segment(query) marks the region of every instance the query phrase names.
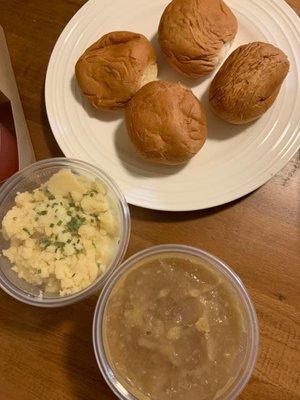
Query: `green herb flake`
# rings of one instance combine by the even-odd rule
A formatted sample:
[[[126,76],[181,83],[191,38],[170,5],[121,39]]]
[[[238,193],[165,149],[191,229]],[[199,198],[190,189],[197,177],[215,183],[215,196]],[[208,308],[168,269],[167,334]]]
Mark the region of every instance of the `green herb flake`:
[[[92,189],[88,190],[85,194],[84,192],[83,196],[88,196],[92,197],[96,194],[98,194],[98,191],[94,189]]]
[[[75,203],[71,195],[71,193],[68,193],[69,201],[69,206],[71,207],[75,207]]]
[[[58,203],[56,202],[51,204],[53,205],[50,207],[55,208],[53,207],[58,206]]]
[[[29,236],[30,234],[30,233],[28,229],[27,228],[23,228],[23,232],[24,230]]]
[[[52,229],[54,227],[54,223],[51,223],[50,226]]]
[[[46,188],[45,193],[49,200],[54,200],[55,198],[54,194],[53,196],[52,193],[47,189]]]
[[[56,249],[63,249],[65,245],[65,243],[64,242],[56,241],[55,243],[54,241],[54,246],[58,248]]]
[[[67,224],[67,228],[68,226],[69,231],[74,232],[78,231],[78,230],[82,224],[83,225],[86,220],[84,217],[83,217],[75,216],[77,217],[72,217],[70,221]]]
[[[49,238],[45,237],[46,238],[41,238],[39,242],[40,244],[41,245],[45,247],[43,248],[49,247],[47,246],[51,245],[51,240]]]
[[[67,242],[68,244],[71,243],[71,239],[68,239]]]
[[[72,212],[68,210],[67,213],[68,216],[72,216]]]
[[[42,210],[44,211],[38,211],[37,214],[40,215],[46,215],[47,214],[47,210]]]
[[[62,220],[59,220],[57,223],[58,226],[61,226],[63,222]]]
[[[75,273],[73,273],[72,276],[72,278],[77,274]]]
[[[41,269],[39,269],[36,271],[40,274],[41,273]]]

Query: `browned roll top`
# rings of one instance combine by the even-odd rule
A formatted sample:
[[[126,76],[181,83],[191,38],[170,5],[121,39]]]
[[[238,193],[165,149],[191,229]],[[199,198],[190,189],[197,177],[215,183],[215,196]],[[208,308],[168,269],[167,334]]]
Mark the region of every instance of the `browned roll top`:
[[[155,162],[167,164],[178,164],[186,162],[196,154],[204,144],[207,135],[206,118],[200,103],[190,90],[180,84],[162,81],[154,81],[141,88],[133,97],[126,107],[126,122],[129,135],[134,145],[138,151],[144,158]]]
[[[237,32],[237,19],[227,5],[221,0],[173,0],[166,8],[163,14],[159,25],[158,38],[161,49],[169,63],[179,72],[188,77],[195,78],[208,74],[215,68],[222,56],[224,44],[233,40]]]
[[[156,56],[152,44],[142,35],[137,33],[122,31],[117,31],[106,34],[84,52],[77,62],[75,69],[78,83],[83,93],[89,102],[97,108],[108,109],[123,108],[133,95],[144,84],[157,78]]]
[[[279,49],[271,44],[259,42],[254,42],[239,47],[229,56],[216,75],[211,84],[209,94],[209,101],[214,111],[218,116],[227,121],[236,124],[243,124],[254,120],[258,118],[272,106],[279,92],[281,86],[289,70],[289,62],[286,55]]]

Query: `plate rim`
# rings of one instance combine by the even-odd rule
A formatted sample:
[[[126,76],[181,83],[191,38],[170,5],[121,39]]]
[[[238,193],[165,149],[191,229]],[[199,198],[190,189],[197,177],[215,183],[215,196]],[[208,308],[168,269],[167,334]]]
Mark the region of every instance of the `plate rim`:
[[[140,201],[137,200],[124,190],[122,190],[126,199],[129,204],[143,208],[159,211],[174,212],[185,212],[209,209],[224,205],[242,199],[268,182],[286,165],[297,152],[300,146],[300,117],[294,131],[296,138],[285,153],[284,156],[275,162],[274,166],[269,167],[267,171],[257,176],[256,180],[252,183],[247,184],[246,189],[242,190],[235,189],[234,195],[229,195],[227,191],[220,200],[210,200],[208,205],[187,206],[165,205],[162,204],[157,206],[150,200],[144,199]],[[56,54],[76,26],[81,17],[87,9],[93,5],[98,0],[89,0],[73,15],[64,28],[56,41],[51,53],[47,67],[46,72],[44,96],[48,121],[54,137],[59,147],[65,156],[74,158],[74,154],[66,148],[61,138],[62,134],[57,133],[60,131],[54,118],[51,114],[50,95],[50,80],[56,60]],[[300,37],[300,33],[299,18],[295,11],[283,0],[272,0],[272,6],[278,6],[286,17],[293,23],[294,33]],[[298,78],[300,79],[300,71],[297,69]]]

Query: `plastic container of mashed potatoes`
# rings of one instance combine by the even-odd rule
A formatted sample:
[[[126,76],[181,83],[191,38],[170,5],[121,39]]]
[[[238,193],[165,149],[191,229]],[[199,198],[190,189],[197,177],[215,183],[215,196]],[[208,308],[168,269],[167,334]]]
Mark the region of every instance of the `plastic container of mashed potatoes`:
[[[43,160],[35,163],[14,174],[0,189],[0,225],[6,213],[15,205],[15,197],[20,192],[30,192],[49,180],[53,175],[63,169],[70,169],[73,173],[81,175],[91,180],[97,179],[105,185],[107,192],[107,197],[116,212],[116,216],[119,227],[118,239],[109,264],[104,272],[98,276],[94,282],[84,289],[73,294],[62,296],[54,293],[52,294],[43,293],[40,287],[30,284],[26,281],[18,277],[17,273],[12,270],[12,266],[7,258],[2,255],[2,251],[9,246],[0,231],[0,287],[14,298],[23,302],[33,305],[47,307],[55,307],[64,306],[81,300],[99,291],[102,286],[116,266],[120,264],[127,249],[130,233],[130,215],[128,206],[122,193],[118,187],[111,178],[99,169],[87,163],[81,161],[64,158],[52,158],[54,159]]]
[[[136,254],[121,264],[108,279],[100,295],[94,315],[93,332],[94,349],[99,368],[109,386],[116,396],[121,400],[184,399],[204,399],[224,400],[235,399],[243,389],[251,376],[257,358],[259,338],[258,322],[255,311],[249,296],[239,277],[223,262],[214,256],[200,249],[182,245],[162,245],[147,249]],[[243,346],[239,348],[239,354],[233,367],[228,368],[233,375],[224,386],[214,394],[207,397],[196,394],[193,396],[186,388],[177,398],[175,389],[171,388],[163,395],[156,391],[155,395],[151,393],[151,388],[155,388],[163,382],[162,375],[166,374],[169,380],[172,369],[177,367],[176,360],[169,371],[163,363],[164,358],[173,356],[166,341],[161,345],[162,365],[158,367],[148,388],[149,392],[143,392],[136,384],[130,373],[126,374],[122,360],[114,358],[113,354],[119,354],[124,361],[129,360],[128,368],[135,364],[140,374],[144,373],[147,380],[155,359],[151,357],[151,352],[157,350],[157,342],[151,343],[151,335],[158,336],[164,334],[161,326],[153,324],[153,313],[160,313],[157,309],[161,303],[155,303],[151,307],[151,312],[147,315],[123,301],[121,297],[112,302],[113,297],[120,289],[123,297],[127,290],[122,288],[126,282],[132,282],[133,290],[128,289],[128,298],[134,298],[138,304],[143,304],[143,297],[146,298],[153,283],[145,278],[146,271],[144,271],[141,280],[137,277],[126,280],[130,273],[142,269],[149,261],[153,263],[155,269],[155,259],[159,264],[167,256],[198,260],[200,265],[206,265],[214,273],[218,280],[224,283],[234,298],[234,309],[236,306],[243,325]],[[148,328],[145,332],[145,336],[125,342],[124,335],[128,334],[123,330],[109,329],[108,318],[114,321],[117,317],[120,306],[124,307],[119,315],[129,313],[124,319],[129,326],[134,335],[139,328],[136,320],[143,321]],[[176,306],[167,303],[164,307],[168,322],[172,313],[176,313]],[[189,330],[189,324],[187,327],[171,329],[170,340],[178,340],[180,335],[179,329],[185,329]],[[114,342],[118,348],[119,353],[117,353],[110,349],[108,343],[115,334],[116,338]],[[133,297],[138,284],[143,284],[145,289],[140,291],[140,301]],[[195,349],[195,343],[186,343],[188,351],[187,358]],[[191,305],[187,301],[182,304],[183,313],[189,312]],[[184,283],[180,279],[176,281],[180,287],[179,291],[185,290]],[[168,292],[160,288],[159,297],[163,298]],[[158,329],[153,333],[149,328],[151,324]],[[133,345],[130,349],[131,354],[127,353],[128,343]],[[197,296],[197,289],[191,291],[192,296]],[[135,351],[140,354],[136,357],[131,355]],[[161,277],[155,283],[160,285]],[[179,315],[178,321],[179,325],[182,315]],[[178,381],[177,377],[173,381],[177,385]],[[143,364],[138,366],[137,359]],[[179,343],[179,354],[182,350]],[[206,371],[205,370],[200,372],[200,376]],[[112,309],[110,318],[109,308]],[[205,324],[201,328],[206,329]],[[143,344],[142,350],[139,344]],[[165,282],[169,280],[168,275]],[[169,397],[165,396],[169,392]],[[145,353],[141,354],[145,349]]]

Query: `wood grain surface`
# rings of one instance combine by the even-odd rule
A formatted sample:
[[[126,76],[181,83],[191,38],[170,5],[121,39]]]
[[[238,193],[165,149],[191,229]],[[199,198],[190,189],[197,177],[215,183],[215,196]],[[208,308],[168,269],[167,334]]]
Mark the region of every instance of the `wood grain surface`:
[[[183,243],[200,247],[215,254],[226,262],[240,275],[251,295],[257,311],[260,325],[260,352],[255,371],[249,383],[239,398],[243,400],[300,400],[300,331],[299,327],[300,285],[300,211],[299,174],[300,158],[297,154],[281,172],[260,189],[238,201],[211,210],[185,213],[166,213],[131,207],[132,219],[132,234],[127,256],[155,244],[166,243]],[[96,296],[73,306],[52,310],[34,308],[17,302],[1,291],[0,296],[0,400],[110,400],[115,399],[100,375],[93,353],[91,329]],[[44,103],[44,83],[46,70],[51,51],[60,33],[70,18],[83,4],[84,0],[0,0],[0,22],[5,31],[15,73],[37,159],[62,155],[48,125]],[[300,0],[289,0],[290,5],[300,13]]]

